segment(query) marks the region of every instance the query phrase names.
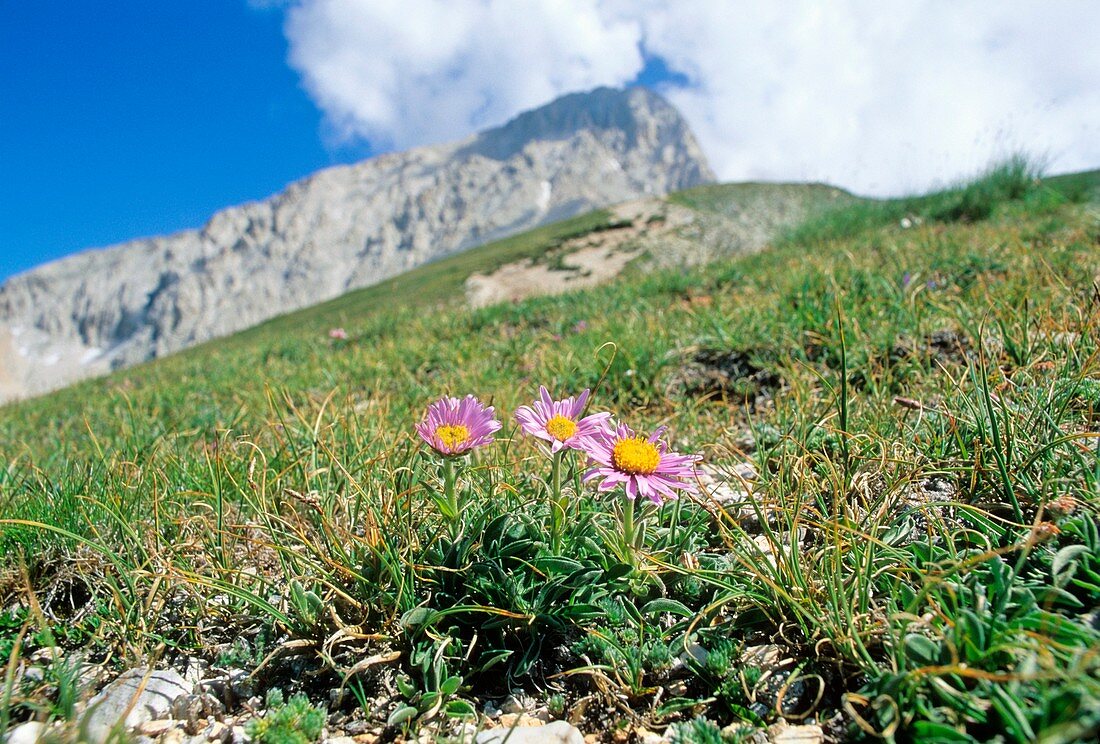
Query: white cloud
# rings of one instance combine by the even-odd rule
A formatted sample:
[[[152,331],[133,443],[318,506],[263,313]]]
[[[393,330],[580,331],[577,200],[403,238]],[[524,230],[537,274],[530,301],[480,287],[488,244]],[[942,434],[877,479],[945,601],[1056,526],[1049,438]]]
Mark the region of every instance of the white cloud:
[[[1100,166],[1100,47],[1092,39],[1100,23],[1100,3],[1081,1],[984,3],[940,0],[906,3],[857,1],[781,3],[716,0],[405,0],[301,0],[288,11],[286,28],[294,67],[340,137],[368,139],[376,149],[399,148],[462,137],[569,91],[629,83],[643,67],[641,46],[690,78],[690,85],[661,90],[689,120],[721,179],[825,180],[868,193],[894,193],[922,189],[972,173],[994,158],[1019,149],[1047,157],[1056,171]]]
[[[636,21],[612,18],[595,0],[549,0],[537,3],[406,0],[402,2],[342,0],[307,0],[289,11],[286,28],[291,47],[291,64],[302,73],[306,87],[341,135],[363,137],[376,146],[400,148],[459,137],[502,122],[519,112],[542,104],[563,93],[608,84],[620,85],[632,79],[643,62],[638,47],[640,28]]]

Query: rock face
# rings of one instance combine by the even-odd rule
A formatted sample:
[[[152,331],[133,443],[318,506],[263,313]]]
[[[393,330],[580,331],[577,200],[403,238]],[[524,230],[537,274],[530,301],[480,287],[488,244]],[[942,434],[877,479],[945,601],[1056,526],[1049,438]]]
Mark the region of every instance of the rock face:
[[[660,194],[706,182],[714,178],[690,130],[674,108],[656,94],[640,88],[623,91],[605,88],[567,96],[459,143],[419,148],[318,172],[271,198],[220,211],[199,230],[135,241],[72,256],[12,278],[0,287],[0,401],[41,393],[83,378],[158,357],[388,278],[433,259],[546,223],[645,195]]]

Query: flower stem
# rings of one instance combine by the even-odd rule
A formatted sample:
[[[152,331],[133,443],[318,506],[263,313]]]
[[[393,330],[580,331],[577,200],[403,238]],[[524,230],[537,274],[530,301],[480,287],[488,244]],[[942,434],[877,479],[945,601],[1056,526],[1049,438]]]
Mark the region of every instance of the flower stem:
[[[669,541],[674,547],[676,543],[677,531],[680,522],[681,508],[681,502],[678,498],[673,504],[671,525]]]
[[[452,523],[457,523],[460,511],[455,486],[456,476],[453,459],[449,457],[444,458],[444,490],[445,502],[450,513],[447,516],[451,519]]]
[[[635,498],[626,497],[623,509],[622,525],[623,529],[623,540],[624,552],[630,564],[636,567],[637,563],[636,559],[635,532]]]
[[[562,532],[564,522],[566,505],[562,497],[561,482],[561,463],[565,450],[560,450],[552,455],[551,489],[550,494],[551,526],[551,552],[556,555],[560,553]]]

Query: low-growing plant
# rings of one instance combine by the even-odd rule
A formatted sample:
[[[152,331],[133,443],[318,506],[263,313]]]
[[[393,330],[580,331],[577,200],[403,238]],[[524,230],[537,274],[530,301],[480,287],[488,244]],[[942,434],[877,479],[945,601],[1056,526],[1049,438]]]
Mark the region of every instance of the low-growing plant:
[[[276,688],[268,692],[266,700],[267,709],[263,716],[251,720],[247,725],[246,730],[251,740],[261,744],[310,744],[319,740],[325,724],[325,711],[321,708],[313,706],[305,695],[297,694],[285,699],[281,691]]]
[[[736,744],[740,742],[752,740],[747,737],[752,731],[748,731],[743,735],[730,731],[724,731],[715,723],[704,717],[700,716],[685,722],[675,723],[671,725],[666,733],[666,738],[673,744]]]
[[[428,722],[439,714],[450,718],[467,719],[476,717],[477,711],[471,703],[457,696],[464,683],[462,676],[449,673],[446,652],[452,644],[452,638],[444,638],[438,642],[418,644],[410,653],[409,661],[417,676],[417,681],[407,677],[398,677],[396,683],[405,702],[392,711],[387,720],[388,725],[406,727],[415,720],[420,723]]]

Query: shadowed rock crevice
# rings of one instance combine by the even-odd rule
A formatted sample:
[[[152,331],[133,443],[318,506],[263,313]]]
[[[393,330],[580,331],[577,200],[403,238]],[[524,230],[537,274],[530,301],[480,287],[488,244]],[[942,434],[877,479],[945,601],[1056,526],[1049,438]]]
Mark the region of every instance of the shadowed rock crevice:
[[[684,360],[669,376],[665,387],[669,395],[733,402],[745,404],[755,404],[769,397],[783,385],[782,377],[763,362],[771,355],[763,350],[737,350],[703,347],[686,352]]]

